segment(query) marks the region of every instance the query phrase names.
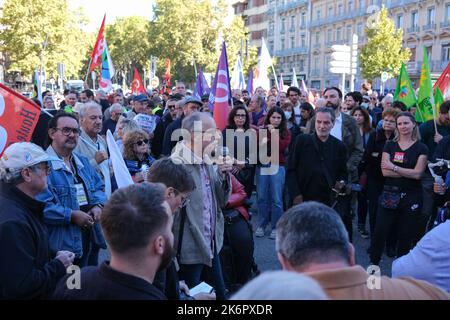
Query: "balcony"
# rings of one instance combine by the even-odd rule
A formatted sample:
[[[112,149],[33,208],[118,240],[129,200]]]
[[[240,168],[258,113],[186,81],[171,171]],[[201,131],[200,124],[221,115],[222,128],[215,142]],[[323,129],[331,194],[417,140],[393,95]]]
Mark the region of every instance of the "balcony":
[[[321,48],[321,43],[315,43],[313,47],[313,48],[318,49],[316,48]]]
[[[440,28],[449,28],[450,26],[450,20],[446,20],[448,21],[442,22],[440,24]]]
[[[310,22],[310,27],[317,27],[322,25],[335,23],[341,21],[355,18],[368,15],[367,10],[367,8],[360,8],[357,10],[353,10],[342,15],[338,16],[337,15],[319,19],[316,19]]]
[[[279,57],[290,56],[298,54],[308,54],[308,47],[295,47],[297,48],[293,48],[281,50],[275,52],[275,56]]]
[[[419,3],[421,1],[419,0],[386,0],[384,4],[384,6],[388,9],[390,9],[398,7],[403,7],[409,4]]]
[[[420,32],[420,27],[418,26],[413,26],[409,28],[407,28],[407,32],[410,33],[415,33],[413,32],[417,33]]]
[[[431,31],[429,30],[433,31],[436,30],[436,23],[432,23],[422,26],[422,31]]]
[[[305,5],[307,5],[308,1],[306,0],[295,0],[293,1],[292,1],[283,5],[278,6],[276,9],[280,14],[292,9]]]
[[[450,62],[450,60],[442,60],[444,61],[440,61],[440,69],[443,71],[447,66]]]
[[[431,60],[433,61],[429,61],[430,69],[431,72],[441,73],[445,68],[450,61]],[[407,65],[407,71],[412,74],[420,74],[421,72],[422,65],[422,61],[418,61],[416,62],[408,62]]]

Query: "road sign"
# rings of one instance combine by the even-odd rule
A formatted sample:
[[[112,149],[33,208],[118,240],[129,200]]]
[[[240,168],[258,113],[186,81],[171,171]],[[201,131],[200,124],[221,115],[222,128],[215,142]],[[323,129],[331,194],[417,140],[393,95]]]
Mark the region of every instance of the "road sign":
[[[350,46],[344,45],[334,45],[330,48],[332,49],[331,59],[332,59],[329,63],[329,71],[332,73],[340,73],[344,74],[346,73],[350,73],[352,65],[351,64],[351,57]]]
[[[386,72],[382,72],[381,77],[382,82],[386,82],[388,79],[388,73]]]

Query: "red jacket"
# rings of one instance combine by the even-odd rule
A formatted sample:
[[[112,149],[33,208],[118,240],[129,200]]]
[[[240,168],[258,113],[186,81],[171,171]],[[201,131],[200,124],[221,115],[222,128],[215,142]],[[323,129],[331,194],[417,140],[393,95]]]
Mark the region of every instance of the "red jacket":
[[[280,134],[279,139],[279,145],[278,143],[279,149],[279,165],[284,165],[286,164],[285,153],[291,141],[291,133],[289,129],[286,132],[285,136],[283,138]],[[271,135],[269,130],[267,134],[268,142],[269,147],[271,143]],[[259,131],[258,129],[258,144],[259,142]],[[265,127],[258,128],[260,129],[264,129],[267,127],[263,126]]]
[[[245,191],[244,187],[238,180],[235,176],[231,174],[232,190],[232,192],[229,198],[226,208],[229,209],[234,209],[241,213],[241,214],[248,222],[249,218],[249,214],[247,209],[244,205],[247,199],[247,195]]]

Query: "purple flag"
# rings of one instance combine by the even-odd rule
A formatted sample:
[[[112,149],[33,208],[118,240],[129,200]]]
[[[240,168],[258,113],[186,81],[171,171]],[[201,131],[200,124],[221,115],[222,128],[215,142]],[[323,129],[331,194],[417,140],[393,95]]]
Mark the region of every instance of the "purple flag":
[[[217,88],[218,74],[221,64],[221,62],[225,69],[226,68],[227,77],[228,81],[227,86],[228,84],[229,100],[230,105],[231,103],[231,89],[229,72],[227,56],[226,51],[226,46],[225,42],[223,42],[221,54],[219,60],[218,66],[216,70],[215,76],[210,90],[209,97],[209,107],[210,111],[214,112],[214,107],[216,95]]]
[[[253,93],[253,69],[250,69],[248,73],[248,77],[247,88],[246,88],[249,93],[249,97],[252,97]]]
[[[211,91],[205,78],[202,70],[201,68],[197,77],[197,80],[195,88],[194,96],[198,99],[200,100],[202,96],[206,94],[210,94],[210,90]]]

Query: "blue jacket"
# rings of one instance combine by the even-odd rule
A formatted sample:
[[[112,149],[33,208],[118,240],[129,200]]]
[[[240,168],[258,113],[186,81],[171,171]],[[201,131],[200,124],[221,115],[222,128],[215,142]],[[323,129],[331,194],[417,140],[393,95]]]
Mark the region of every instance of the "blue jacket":
[[[46,202],[44,213],[44,221],[47,225],[49,233],[49,242],[51,251],[56,252],[62,250],[68,250],[74,252],[77,258],[82,257],[82,239],[80,227],[71,223],[71,214],[72,210],[79,210],[73,175],[67,168],[64,162],[60,161],[51,161],[51,173],[48,178],[48,185],[47,189],[37,196],[37,199]],[[89,205],[104,204],[106,201],[106,196],[104,192],[104,185],[101,179],[86,157],[73,153],[74,160],[77,167],[78,173],[87,189],[87,197]],[[96,233],[97,237],[104,241],[100,226],[96,223],[93,230]],[[50,156],[59,157],[51,146],[46,151]]]

